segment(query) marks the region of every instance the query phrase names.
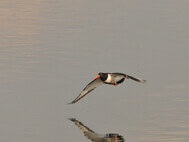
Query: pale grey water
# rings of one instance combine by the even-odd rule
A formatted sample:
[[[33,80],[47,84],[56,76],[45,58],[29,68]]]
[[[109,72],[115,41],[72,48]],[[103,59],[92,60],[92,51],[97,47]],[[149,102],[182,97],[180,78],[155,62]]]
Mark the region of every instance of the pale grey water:
[[[4,0],[0,2],[0,123],[0,142],[49,142],[56,141],[71,142],[75,141],[82,142],[90,141],[84,137],[82,132],[71,122],[67,118],[73,117],[81,121],[95,131],[104,134],[108,132],[120,133],[128,142],[163,142],[167,141],[176,142],[189,142],[189,136],[189,28],[189,0],[160,0],[156,1],[148,0],[117,1],[107,0],[102,1],[98,0],[93,1],[83,0],[74,1],[56,0],[52,1],[46,0],[34,0],[30,1],[20,0]],[[87,96],[74,105],[65,105],[74,99],[91,79],[100,71],[105,72],[121,72],[148,80],[146,84],[141,84],[128,80],[116,87],[104,85],[98,88]]]

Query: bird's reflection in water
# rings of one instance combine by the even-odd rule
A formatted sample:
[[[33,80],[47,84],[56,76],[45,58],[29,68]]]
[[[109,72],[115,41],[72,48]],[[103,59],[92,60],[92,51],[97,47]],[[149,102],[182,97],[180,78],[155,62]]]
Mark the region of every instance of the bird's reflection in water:
[[[70,118],[69,120],[70,120],[76,124],[83,132],[87,138],[94,142],[123,142],[125,141],[123,137],[121,135],[113,133],[110,133],[103,135],[96,133],[92,130],[90,129],[82,123],[74,118]]]

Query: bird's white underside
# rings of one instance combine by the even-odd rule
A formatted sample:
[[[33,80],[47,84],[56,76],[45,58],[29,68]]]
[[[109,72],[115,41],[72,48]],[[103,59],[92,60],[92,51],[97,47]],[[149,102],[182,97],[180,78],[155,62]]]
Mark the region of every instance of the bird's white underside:
[[[104,81],[107,83],[111,82],[111,78],[112,79],[110,74],[108,74],[108,76],[106,80]]]

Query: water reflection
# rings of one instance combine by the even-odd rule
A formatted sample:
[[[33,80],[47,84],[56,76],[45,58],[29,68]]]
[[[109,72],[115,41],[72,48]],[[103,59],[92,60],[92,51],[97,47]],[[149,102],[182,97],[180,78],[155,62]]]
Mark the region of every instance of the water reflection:
[[[123,142],[125,141],[123,137],[121,135],[114,133],[109,133],[104,135],[96,133],[92,130],[79,121],[74,118],[70,118],[69,120],[70,120],[76,124],[83,132],[87,138],[94,142]]]

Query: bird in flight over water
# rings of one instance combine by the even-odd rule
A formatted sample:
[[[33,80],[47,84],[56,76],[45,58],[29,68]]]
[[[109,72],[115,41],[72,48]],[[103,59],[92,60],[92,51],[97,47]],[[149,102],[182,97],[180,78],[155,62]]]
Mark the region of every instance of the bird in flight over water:
[[[114,85],[116,86],[121,83],[126,79],[124,78],[129,79],[131,79],[138,82],[142,82],[143,83],[147,81],[142,79],[141,79],[130,76],[123,73],[104,73],[100,72],[93,80],[93,81],[90,82],[81,92],[77,98],[70,103],[68,104],[72,104],[75,103],[85,96],[90,92],[94,90],[95,88],[104,83],[105,84]]]
[[[110,133],[103,135],[96,133],[92,130],[79,121],[74,118],[72,118],[68,119],[76,124],[74,125],[77,125],[83,132],[85,136],[93,142],[123,142],[125,141],[123,137],[121,135],[114,133]]]

